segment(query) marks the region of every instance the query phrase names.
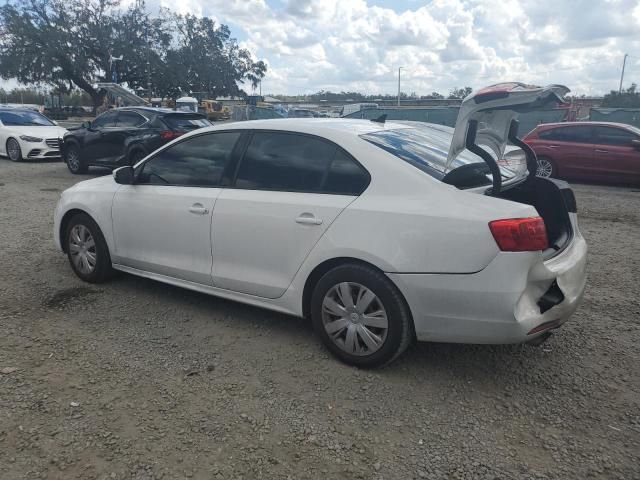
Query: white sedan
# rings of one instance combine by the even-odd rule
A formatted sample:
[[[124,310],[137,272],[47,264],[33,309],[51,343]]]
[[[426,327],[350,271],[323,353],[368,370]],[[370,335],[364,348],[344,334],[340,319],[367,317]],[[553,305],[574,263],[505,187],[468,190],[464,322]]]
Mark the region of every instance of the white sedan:
[[[311,319],[318,336],[332,353],[347,363],[361,367],[381,366],[399,356],[413,340],[480,343],[539,342],[568,319],[578,306],[585,286],[586,244],[578,229],[574,196],[567,183],[535,177],[535,155],[515,137],[515,112],[558,99],[567,90],[562,87],[535,88],[511,83],[483,90],[464,101],[455,131],[435,125],[340,119],[289,119],[231,123],[198,130],[176,140],[143,159],[134,167],[121,167],[112,175],[81,182],[63,192],[55,212],[55,242],[68,256],[73,271],[86,282],[103,282],[117,270],[206,293]],[[507,138],[524,150],[507,149]]]
[[[11,108],[0,108],[0,154],[16,162],[26,159],[60,158],[60,141],[67,129],[58,126],[46,117],[31,109],[10,107]]]

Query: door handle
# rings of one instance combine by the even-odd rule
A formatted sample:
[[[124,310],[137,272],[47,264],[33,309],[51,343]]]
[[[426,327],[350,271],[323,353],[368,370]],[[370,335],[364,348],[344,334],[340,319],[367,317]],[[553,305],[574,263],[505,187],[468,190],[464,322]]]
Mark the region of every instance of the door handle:
[[[595,148],[595,152],[598,153],[608,153],[610,152],[606,150],[596,149]]]
[[[556,145],[549,145],[548,148],[554,149],[559,147]]]
[[[304,213],[295,219],[295,222],[299,224],[314,225],[320,225],[323,223],[322,219],[318,218],[317,218],[312,214],[308,213]]]
[[[189,212],[202,215],[206,214],[210,211],[200,203],[195,203],[189,208]]]

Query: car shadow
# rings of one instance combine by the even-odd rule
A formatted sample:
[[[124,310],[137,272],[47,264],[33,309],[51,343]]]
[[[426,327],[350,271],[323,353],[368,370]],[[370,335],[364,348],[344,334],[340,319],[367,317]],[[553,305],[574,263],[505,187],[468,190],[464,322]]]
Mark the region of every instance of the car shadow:
[[[403,355],[386,367],[374,371],[388,379],[421,376],[439,378],[445,383],[453,378],[485,379],[494,384],[508,382],[510,378],[526,376],[529,370],[534,376],[545,365],[544,356],[550,352],[550,348],[524,344],[506,345],[490,345],[414,342]],[[243,335],[255,335],[255,324],[260,322],[271,337],[280,337],[283,348],[303,349],[308,353],[318,357],[318,363],[330,362],[351,369],[329,355],[320,344],[320,340],[314,335],[311,321],[182,288],[123,273],[116,282],[116,288],[126,292],[136,291],[141,295],[147,295],[157,301],[168,301],[179,311],[189,309],[210,314],[212,322],[232,320],[233,327],[242,330]],[[553,338],[549,341],[553,347]]]

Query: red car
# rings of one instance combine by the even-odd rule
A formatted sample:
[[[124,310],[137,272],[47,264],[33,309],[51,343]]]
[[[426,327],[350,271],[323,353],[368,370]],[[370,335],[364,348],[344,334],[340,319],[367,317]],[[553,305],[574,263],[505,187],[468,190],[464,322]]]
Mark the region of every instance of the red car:
[[[640,183],[640,129],[625,124],[602,122],[564,122],[566,123],[541,124],[527,135],[524,141],[532,147],[538,158],[537,175],[544,177],[555,177],[585,180],[596,180],[634,184]]]

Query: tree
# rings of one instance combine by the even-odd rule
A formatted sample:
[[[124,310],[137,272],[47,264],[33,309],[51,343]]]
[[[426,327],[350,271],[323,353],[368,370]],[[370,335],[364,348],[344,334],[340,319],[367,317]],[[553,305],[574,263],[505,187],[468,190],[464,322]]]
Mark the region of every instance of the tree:
[[[247,50],[239,48],[226,25],[217,26],[208,18],[199,19],[193,16],[180,17],[166,10],[159,17],[151,17],[139,1],[125,9],[120,8],[122,0],[9,0],[0,9],[0,78],[16,78],[20,83],[48,85],[63,93],[79,88],[89,94],[95,106],[101,105],[104,93],[94,85],[102,81],[111,81],[111,70],[114,58],[124,57],[117,63],[118,81],[135,90],[146,89],[150,78],[155,90],[160,94],[199,91],[205,91],[215,94],[237,94],[241,92],[237,84],[248,80],[255,86],[266,73],[266,65],[260,61],[254,62]]]
[[[627,89],[620,92],[612,90],[609,94],[604,95],[602,107],[635,108],[640,108],[640,92],[636,91],[638,86],[634,83]]]
[[[161,93],[174,96],[182,92],[202,92],[212,96],[229,95],[233,96],[245,94],[238,85],[247,80],[255,88],[263,77],[267,68],[263,61],[254,61],[248,50],[240,48],[226,25],[217,25],[212,19],[205,17],[200,18],[190,14],[174,17],[177,47],[168,52],[165,59],[164,74],[159,85]]]
[[[448,98],[451,99],[463,99],[465,98],[472,93],[473,89],[472,88],[467,86],[468,87],[460,88],[454,87],[451,91]]]

